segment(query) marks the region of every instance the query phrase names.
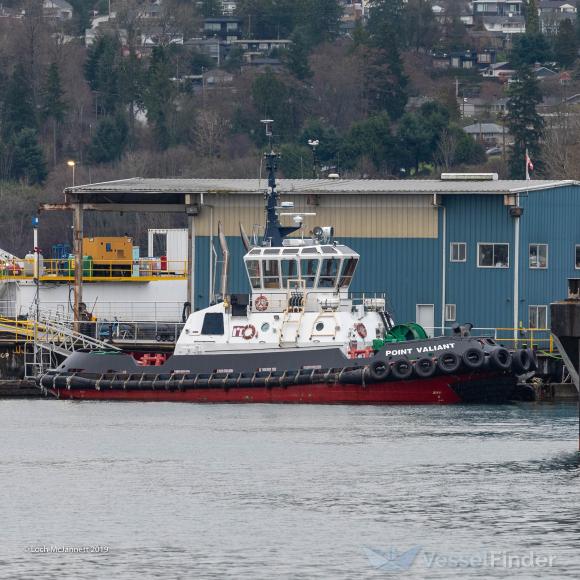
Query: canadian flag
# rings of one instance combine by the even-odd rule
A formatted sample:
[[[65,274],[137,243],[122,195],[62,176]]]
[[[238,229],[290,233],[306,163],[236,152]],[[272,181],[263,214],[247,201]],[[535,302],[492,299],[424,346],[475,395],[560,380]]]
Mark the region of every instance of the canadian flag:
[[[527,170],[532,171],[534,170],[534,166],[531,159],[526,151],[525,159],[526,163],[526,166]]]

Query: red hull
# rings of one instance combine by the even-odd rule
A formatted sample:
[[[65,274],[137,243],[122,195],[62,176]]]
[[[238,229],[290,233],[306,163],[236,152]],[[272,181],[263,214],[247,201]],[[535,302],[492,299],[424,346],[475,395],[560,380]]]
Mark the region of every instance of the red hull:
[[[236,387],[228,389],[215,388],[189,389],[184,391],[152,390],[125,390],[67,389],[55,388],[49,390],[56,396],[63,399],[92,400],[149,401],[207,403],[283,403],[306,404],[451,404],[463,402],[461,398],[452,387],[453,384],[485,379],[493,382],[495,374],[485,374],[454,376],[439,376],[428,379],[421,379],[376,383],[364,386],[353,384],[321,384],[294,385],[286,387]]]

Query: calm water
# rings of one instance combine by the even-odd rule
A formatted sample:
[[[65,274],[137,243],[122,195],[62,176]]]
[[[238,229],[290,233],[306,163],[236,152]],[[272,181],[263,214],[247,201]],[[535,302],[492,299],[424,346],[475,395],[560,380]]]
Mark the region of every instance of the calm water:
[[[56,401],[0,401],[0,578],[115,578],[244,578],[253,579],[294,578],[580,578],[580,460],[576,451],[578,434],[576,405],[539,405],[455,407],[341,407],[75,403]],[[406,572],[397,574],[372,566],[362,547],[392,553],[391,560],[377,560],[391,565],[393,556],[418,546],[415,561]],[[40,549],[78,548],[104,546],[108,552],[84,553],[40,553]],[[532,567],[521,557],[530,554],[553,559],[553,567]],[[517,556],[522,567],[506,569],[501,560],[505,551]],[[495,566],[476,560],[493,552]],[[463,563],[447,559],[454,556],[464,558]]]

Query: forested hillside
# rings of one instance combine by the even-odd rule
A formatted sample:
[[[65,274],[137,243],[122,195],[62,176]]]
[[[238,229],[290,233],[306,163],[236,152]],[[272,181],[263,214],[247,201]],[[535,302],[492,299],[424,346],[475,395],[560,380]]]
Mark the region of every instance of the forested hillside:
[[[72,172],[66,161],[74,160],[76,184],[133,176],[252,177],[258,175],[265,139],[259,119],[275,119],[275,141],[282,154],[280,173],[288,177],[322,176],[333,171],[344,177],[399,178],[433,176],[443,169],[485,168],[508,174],[507,158],[487,160],[484,147],[461,129],[459,89],[482,83],[471,71],[459,71],[452,74],[432,69],[433,52],[462,49],[471,43],[457,11],[462,2],[447,1],[448,18],[436,18],[429,0],[380,0],[348,30],[344,30],[346,3],[338,0],[239,0],[231,24],[239,26],[238,39],[289,41],[275,46],[262,61],[249,62],[242,44],[233,42],[215,60],[205,49],[213,40],[220,43],[219,32],[209,34],[207,23],[222,16],[223,2],[216,0],[70,0],[72,18],[53,16],[39,0],[3,0],[0,44],[0,197],[7,210],[0,229],[0,246],[21,253],[30,247],[28,223],[38,201],[61,199],[63,186],[72,184]],[[576,56],[561,36],[546,48],[537,34],[528,38],[535,50],[559,49],[563,66],[573,67]],[[48,221],[59,226],[47,239],[48,244],[67,236],[68,216],[51,216]],[[133,227],[125,218],[105,224],[114,233]],[[314,159],[307,140],[320,141]],[[524,45],[522,67],[530,65]],[[151,218],[142,218],[138,225],[142,230]],[[516,130],[521,118],[508,119]],[[524,141],[514,148],[520,157]]]

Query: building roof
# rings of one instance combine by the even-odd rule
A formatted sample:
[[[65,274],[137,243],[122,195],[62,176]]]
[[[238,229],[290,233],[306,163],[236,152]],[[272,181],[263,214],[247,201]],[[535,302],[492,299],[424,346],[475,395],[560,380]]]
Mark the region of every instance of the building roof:
[[[479,180],[471,179],[441,180],[437,179],[419,180],[305,179],[279,179],[278,184],[278,192],[286,194],[357,194],[380,195],[445,194],[505,194],[547,189],[572,185],[580,185],[580,182],[568,180]],[[184,204],[186,194],[263,194],[267,188],[267,179],[190,179],[186,178],[156,179],[134,178],[65,188],[66,196],[78,197],[86,203],[123,203]]]
[[[485,134],[496,133],[501,134],[505,131],[503,127],[495,123],[474,123],[474,124],[464,127],[464,131],[469,134],[474,134],[487,133]]]

